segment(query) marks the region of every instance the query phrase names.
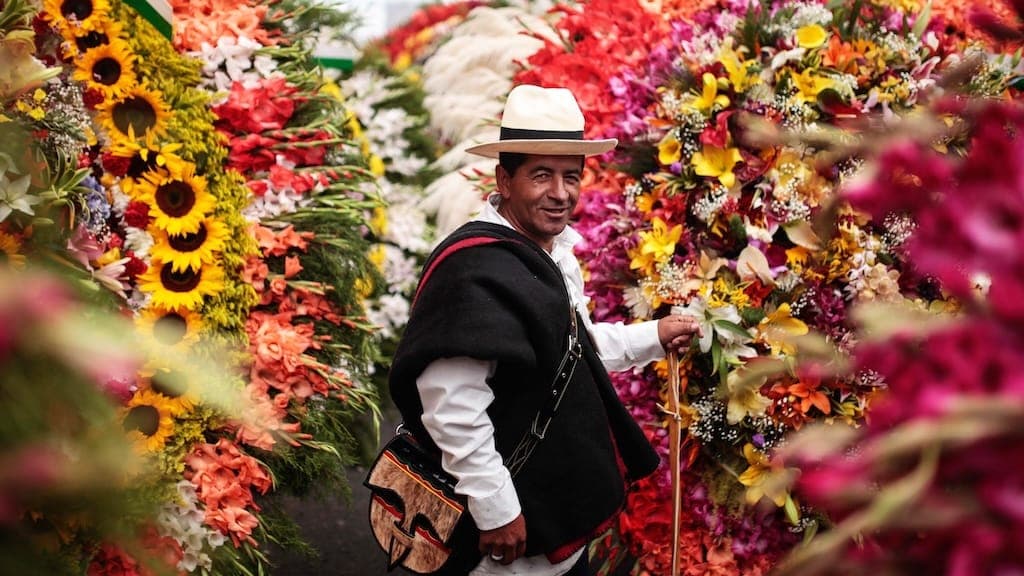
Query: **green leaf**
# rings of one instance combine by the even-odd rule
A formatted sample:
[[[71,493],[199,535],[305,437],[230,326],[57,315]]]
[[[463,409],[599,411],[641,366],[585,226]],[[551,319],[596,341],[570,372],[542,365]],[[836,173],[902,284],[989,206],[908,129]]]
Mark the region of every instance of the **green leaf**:
[[[720,319],[712,320],[713,327],[722,329],[725,331],[730,332],[738,336],[746,338],[750,338],[751,336],[746,329],[735,323],[728,320]]]
[[[791,495],[787,495],[784,507],[786,517],[789,522],[794,525],[799,524],[800,518],[800,513]]]
[[[932,4],[931,0],[928,0],[922,9],[912,29],[912,33],[918,38],[922,37],[930,21]]]
[[[712,356],[712,363],[713,367],[712,374],[713,376],[719,369],[721,362],[722,353],[721,346],[717,339],[713,337],[712,342],[711,350]]]

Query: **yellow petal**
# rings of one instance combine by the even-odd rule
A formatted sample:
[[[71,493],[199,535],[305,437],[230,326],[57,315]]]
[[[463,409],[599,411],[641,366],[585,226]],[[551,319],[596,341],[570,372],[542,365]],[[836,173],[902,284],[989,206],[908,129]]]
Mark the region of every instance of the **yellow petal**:
[[[804,26],[797,30],[796,35],[798,46],[805,48],[815,48],[824,44],[828,35],[825,29],[821,25],[814,24]]]

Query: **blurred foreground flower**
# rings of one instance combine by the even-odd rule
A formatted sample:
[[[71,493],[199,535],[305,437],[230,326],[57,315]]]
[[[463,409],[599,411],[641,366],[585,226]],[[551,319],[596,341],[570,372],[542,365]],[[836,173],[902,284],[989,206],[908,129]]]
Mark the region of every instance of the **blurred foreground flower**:
[[[932,314],[877,304],[860,312],[865,338],[854,350],[857,373],[873,373],[886,382],[889,391],[874,402],[868,425],[858,431],[826,425],[808,427],[783,450],[785,460],[803,469],[797,488],[809,502],[826,510],[838,524],[797,551],[785,563],[780,574],[1020,574],[1024,568],[1024,368],[1024,257],[1019,248],[1024,240],[1024,168],[1007,158],[1024,158],[1024,109],[1019,102],[957,102],[970,142],[968,155],[959,159],[937,155],[929,142],[902,141],[881,154],[872,177],[848,193],[846,198],[878,220],[895,215],[912,219],[916,226],[905,248],[921,273],[935,276],[963,305],[956,321],[935,322]]]
[[[156,530],[159,497],[152,459],[145,459],[134,437],[150,439],[159,426],[143,409],[128,411],[118,405],[149,356],[147,346],[132,339],[134,332],[127,320],[104,309],[84,305],[59,276],[34,270],[18,272],[0,265],[0,559],[0,572],[7,574],[83,574],[92,559],[101,558],[109,566],[113,556],[124,556],[115,563],[131,567],[132,573],[167,573],[179,561],[180,547],[170,546]],[[202,363],[203,381],[218,403],[235,408],[229,394],[218,393],[211,383],[220,372]]]

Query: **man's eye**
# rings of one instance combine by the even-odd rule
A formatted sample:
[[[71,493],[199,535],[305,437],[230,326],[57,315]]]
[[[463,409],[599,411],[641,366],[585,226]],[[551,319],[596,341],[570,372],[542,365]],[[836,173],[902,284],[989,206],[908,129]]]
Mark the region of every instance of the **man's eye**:
[[[541,183],[546,182],[551,178],[550,174],[544,173],[539,174],[535,174],[532,178],[533,182],[537,183]]]

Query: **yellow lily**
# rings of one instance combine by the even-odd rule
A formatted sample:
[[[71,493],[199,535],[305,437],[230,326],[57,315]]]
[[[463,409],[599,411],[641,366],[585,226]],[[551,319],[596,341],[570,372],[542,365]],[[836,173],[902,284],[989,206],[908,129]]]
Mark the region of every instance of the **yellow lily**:
[[[785,477],[790,475],[790,471],[783,469],[776,470],[772,468],[766,455],[759,451],[750,443],[745,443],[743,450],[744,456],[747,460],[749,466],[739,477],[739,482],[747,487],[745,496],[748,504],[753,505],[760,501],[763,497],[767,497],[779,507],[784,506],[789,496]]]
[[[734,425],[742,421],[746,416],[757,417],[762,416],[771,404],[771,400],[764,396],[760,391],[761,386],[766,382],[767,376],[753,374],[741,367],[730,372],[727,377],[726,388],[728,394],[727,411],[727,421]]]
[[[771,348],[773,354],[781,354],[792,355],[797,351],[790,337],[808,334],[808,326],[802,321],[791,316],[791,310],[788,303],[783,303],[774,311],[763,318],[757,328],[760,340],[768,344]]]
[[[815,102],[819,93],[824,90],[834,86],[834,80],[820,76],[815,76],[811,73],[811,69],[806,69],[800,74],[790,70],[791,78],[795,87],[798,91],[797,97],[801,103],[806,103]]]
[[[650,254],[659,263],[668,261],[674,253],[682,232],[682,225],[677,225],[669,229],[667,223],[656,216],[653,220],[653,229],[648,232],[641,232],[641,254]]]
[[[730,100],[726,95],[718,95],[718,80],[712,73],[706,72],[702,76],[702,91],[700,95],[695,98],[691,104],[696,110],[709,114],[716,105],[722,108],[728,107]]]
[[[663,165],[670,165],[680,160],[682,147],[679,141],[671,131],[658,143],[658,156],[659,162]]]
[[[695,173],[702,176],[717,177],[720,183],[728,188],[735,184],[736,178],[732,170],[736,164],[743,160],[738,148],[720,148],[704,145],[701,152],[694,153],[691,163],[695,168]]]
[[[739,54],[732,49],[732,38],[728,38],[720,53],[719,60],[725,68],[734,91],[740,93],[744,92],[750,87],[758,83],[761,79],[756,75],[750,75],[750,68],[757,63],[753,60],[742,60]]]
[[[796,37],[798,45],[803,48],[812,49],[823,45],[828,40],[828,33],[822,26],[815,24],[800,27],[796,32]]]

